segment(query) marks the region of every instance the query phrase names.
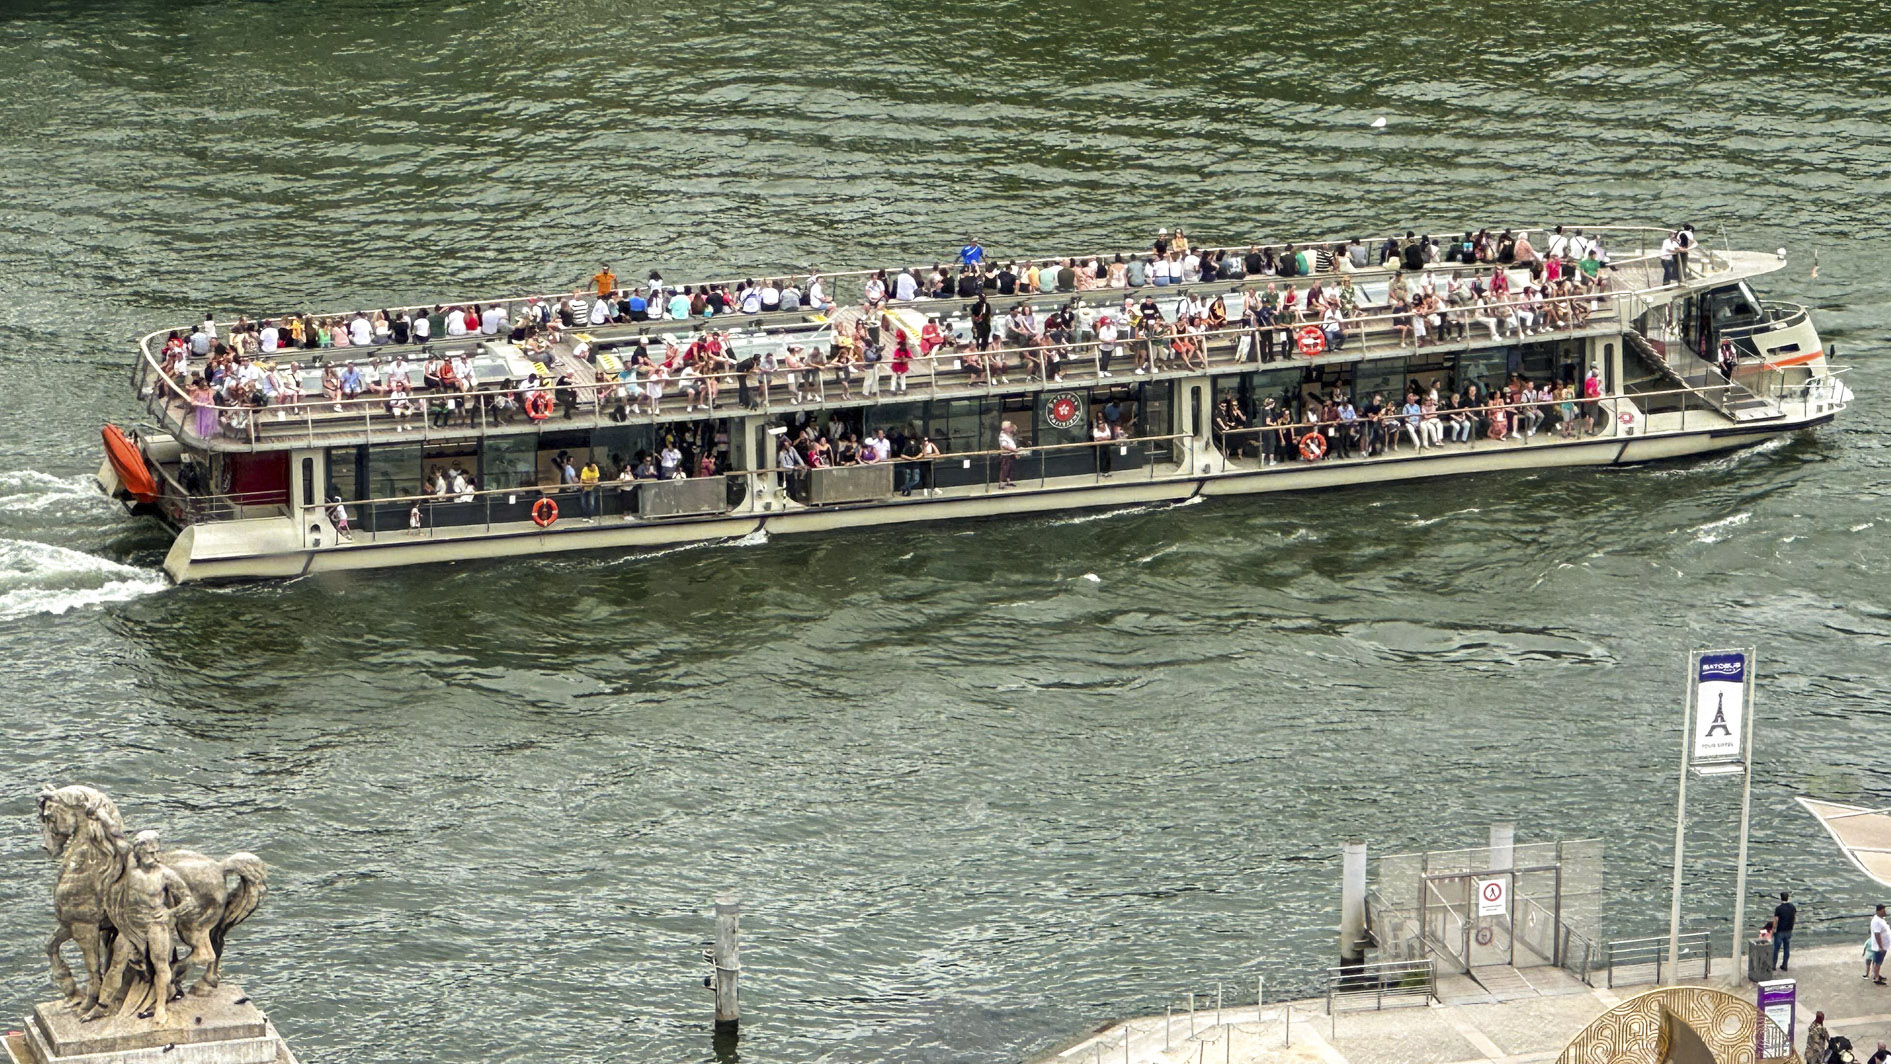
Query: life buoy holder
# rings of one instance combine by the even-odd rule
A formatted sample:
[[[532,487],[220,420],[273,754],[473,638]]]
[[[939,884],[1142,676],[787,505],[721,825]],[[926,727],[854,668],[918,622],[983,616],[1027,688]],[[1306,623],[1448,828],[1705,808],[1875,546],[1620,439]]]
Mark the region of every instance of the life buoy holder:
[[[1624,425],[1632,425],[1635,421],[1635,416],[1633,413],[1624,411],[1618,415],[1618,421]]]
[[[544,421],[550,416],[553,406],[553,401],[549,391],[537,390],[527,396],[524,404],[524,408],[528,416],[535,421]]]
[[[555,502],[550,498],[540,498],[533,506],[531,512],[532,520],[541,528],[550,527],[558,518],[558,508]]]
[[[1326,452],[1327,446],[1324,435],[1316,430],[1308,433],[1301,438],[1299,449],[1302,457],[1308,461],[1316,461],[1322,458]]]
[[[1299,329],[1296,335],[1299,353],[1308,357],[1312,357],[1324,352],[1326,348],[1326,339],[1323,331],[1317,326],[1309,325]]]

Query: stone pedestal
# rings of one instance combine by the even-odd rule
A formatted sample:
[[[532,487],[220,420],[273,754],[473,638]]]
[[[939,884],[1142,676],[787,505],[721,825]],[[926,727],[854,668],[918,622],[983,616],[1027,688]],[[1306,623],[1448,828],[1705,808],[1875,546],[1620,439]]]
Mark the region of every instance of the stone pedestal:
[[[169,1024],[159,1029],[151,1020],[113,1016],[82,1024],[76,1012],[61,1002],[36,1005],[23,1031],[6,1039],[12,1064],[296,1064],[294,1056],[269,1020],[238,987],[227,984],[204,997],[187,996],[169,1005]]]

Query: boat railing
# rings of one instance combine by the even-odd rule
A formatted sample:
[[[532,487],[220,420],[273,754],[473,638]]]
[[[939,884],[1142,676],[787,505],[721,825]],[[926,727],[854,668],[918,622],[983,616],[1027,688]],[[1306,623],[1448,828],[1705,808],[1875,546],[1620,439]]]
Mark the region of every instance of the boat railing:
[[[877,267],[824,272],[810,266],[784,266],[778,269],[757,269],[739,277],[675,283],[663,280],[664,289],[734,286],[751,279],[807,280],[819,275],[824,285],[831,282],[835,288],[825,295],[840,307],[862,301],[867,280],[887,268]],[[395,314],[472,305],[520,305],[532,302],[556,304],[577,297],[589,298],[593,290],[584,281],[570,287],[534,293],[456,297],[400,306],[375,306],[371,309]],[[992,256],[990,261],[1042,267],[1069,260],[1109,262],[1119,255],[1128,258],[1151,254],[1150,248],[1026,256]],[[1613,255],[1615,265],[1621,266],[1656,257],[1647,247],[1647,235],[1668,232],[1658,227],[1619,225],[1585,225],[1569,227],[1618,239],[1632,236],[1642,240],[1638,256]],[[1196,251],[1243,255],[1252,246],[1279,254],[1287,248],[1329,248],[1346,243],[1346,239],[1330,238],[1299,242],[1198,247]],[[283,311],[259,315],[259,319],[334,318],[347,312]],[[1471,269],[1494,268],[1502,263],[1440,263],[1432,265],[1434,269],[1459,267]],[[154,330],[140,340],[148,359],[155,340],[172,330]],[[652,283],[649,278],[625,280],[617,289],[643,288]],[[918,267],[925,259],[894,255],[889,260]],[[1510,230],[1519,234],[1549,233],[1549,226]],[[959,262],[933,259],[935,264],[956,272]],[[1382,235],[1365,243],[1373,251],[1387,239]],[[1398,272],[1372,264],[1365,272]],[[187,334],[194,324],[177,330]],[[807,307],[803,312],[814,312],[821,308]]]
[[[907,374],[892,374],[889,343],[879,364],[833,362],[771,369],[727,370],[698,376],[706,396],[687,400],[710,416],[784,412],[808,406],[774,399],[778,387],[788,396],[817,392],[812,406],[844,405],[903,393],[917,399],[1000,394],[1018,389],[1005,378],[1036,366],[1044,391],[1061,385],[1114,386],[1197,373],[1293,366],[1406,346],[1397,321],[1417,311],[1349,315],[1339,325],[1338,343],[1315,319],[1274,324],[1272,332],[1289,337],[1277,363],[1262,361],[1262,330],[1239,324],[1184,336],[1197,349],[1178,352],[1165,323],[1156,329],[1130,325],[1110,344],[1095,338],[1017,347],[998,344],[985,353],[958,346],[910,356]],[[404,417],[391,412],[386,393],[344,398],[310,394],[273,406],[212,404],[220,439],[256,448],[323,444],[345,438],[425,440],[455,438],[576,419],[580,410],[593,425],[674,420],[683,376],[662,382],[671,395],[648,414],[628,383],[602,375],[588,382],[474,387],[464,392],[414,391],[408,397],[415,411]],[[1532,330],[1542,340],[1577,335],[1590,321],[1611,320],[1616,291],[1605,290],[1540,300],[1534,307],[1561,310],[1565,322]],[[151,412],[182,439],[203,439],[186,425],[194,406],[183,386],[162,372],[151,376]],[[1462,322],[1467,340],[1435,340],[1432,346],[1471,344],[1471,329],[1489,330],[1473,306],[1446,306],[1439,312],[1452,327]],[[526,395],[542,391],[553,401],[546,417],[536,419],[524,413]],[[845,383],[829,379],[844,366],[851,367]],[[864,394],[853,395],[857,379]]]
[[[1801,304],[1771,300],[1760,302],[1765,320],[1749,325],[1724,327],[1719,330],[1719,336],[1739,341],[1750,340],[1764,333],[1783,330],[1803,323],[1808,319],[1809,310]],[[1755,354],[1761,354],[1757,347],[1752,347]]]

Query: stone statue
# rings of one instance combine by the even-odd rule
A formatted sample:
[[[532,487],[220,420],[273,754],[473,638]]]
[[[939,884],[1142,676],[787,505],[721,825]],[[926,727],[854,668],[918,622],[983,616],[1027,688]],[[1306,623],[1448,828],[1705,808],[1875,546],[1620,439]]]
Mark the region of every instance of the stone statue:
[[[255,855],[239,852],[220,862],[191,850],[159,851],[156,833],[146,832],[127,843],[118,809],[105,793],[85,786],[45,787],[38,797],[38,812],[45,849],[60,859],[61,869],[54,896],[58,927],[47,947],[54,978],[71,1007],[91,1018],[102,1016],[124,996],[127,1011],[141,1003],[142,995],[129,994],[128,967],[148,967],[155,1000],[150,1011],[161,1026],[167,1017],[166,1004],[181,993],[192,965],[202,965],[205,972],[189,992],[202,995],[219,986],[225,935],[257,910],[267,893],[267,869]],[[77,941],[89,981],[82,995],[59,949],[66,941]],[[179,957],[173,947],[182,946],[188,951]]]
[[[117,883],[106,891],[105,912],[117,934],[92,1019],[105,1013],[108,1003],[122,990],[128,968],[135,959],[151,975],[154,1025],[161,1027],[168,1024],[167,1006],[171,995],[173,934],[181,924],[195,924],[194,902],[185,883],[175,871],[160,862],[158,833],[149,830],[141,832],[128,848],[127,863]]]

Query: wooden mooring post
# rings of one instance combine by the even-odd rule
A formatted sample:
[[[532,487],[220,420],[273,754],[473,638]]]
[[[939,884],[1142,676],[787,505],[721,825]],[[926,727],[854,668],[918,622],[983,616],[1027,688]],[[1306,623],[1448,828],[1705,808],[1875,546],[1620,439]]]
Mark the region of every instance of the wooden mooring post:
[[[719,895],[715,902],[716,929],[713,956],[714,971],[713,984],[715,1003],[715,1027],[718,1038],[735,1038],[740,1020],[738,986],[740,972],[739,943],[740,899],[734,895]]]

